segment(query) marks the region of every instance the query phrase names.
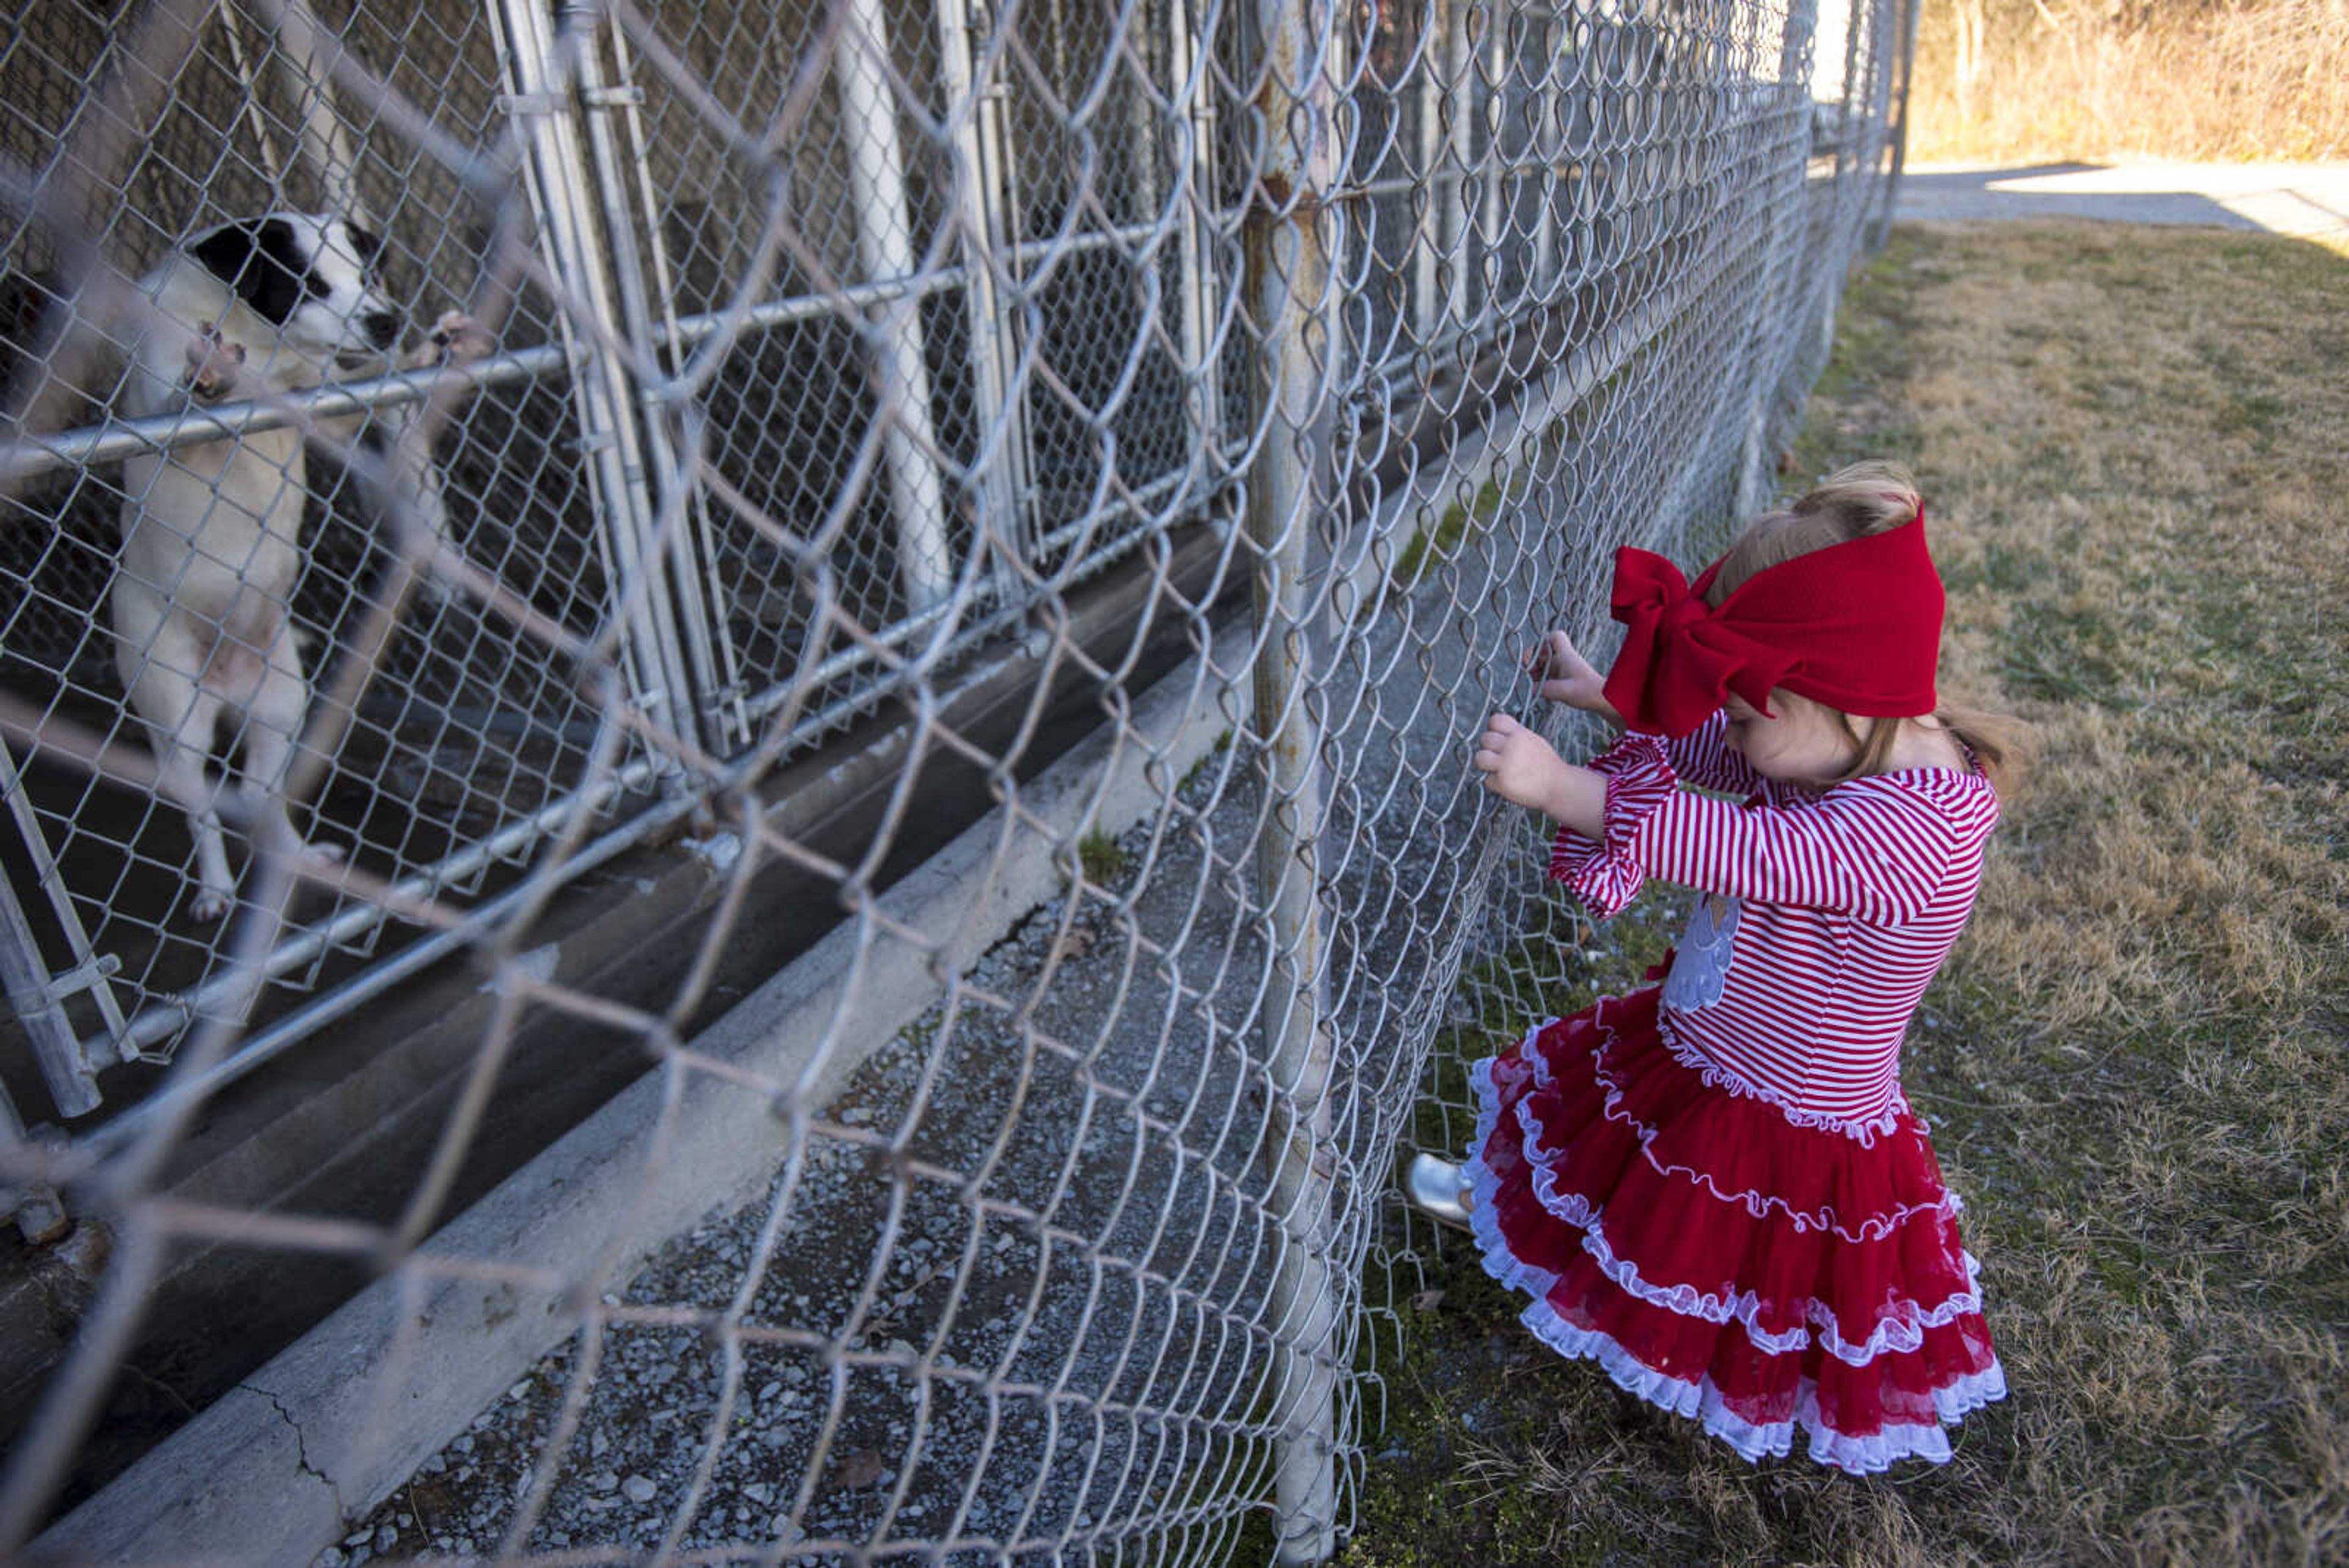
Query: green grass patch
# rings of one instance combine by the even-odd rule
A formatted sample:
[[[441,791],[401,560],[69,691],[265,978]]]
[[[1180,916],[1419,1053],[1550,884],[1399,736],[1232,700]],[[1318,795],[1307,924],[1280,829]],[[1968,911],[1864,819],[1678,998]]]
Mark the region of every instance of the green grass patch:
[[[1417,585],[1428,570],[1435,565],[1456,557],[1464,543],[1497,515],[1505,496],[1500,481],[1496,479],[1486,482],[1466,505],[1455,500],[1444,510],[1432,532],[1424,527],[1416,529],[1398,555],[1390,579],[1395,589],[1407,591]]]
[[[1187,794],[1194,789],[1211,769],[1220,766],[1232,743],[1233,731],[1227,727],[1220,732],[1212,746],[1193,762],[1177,783],[1178,793]]]
[[[1116,836],[1096,828],[1084,834],[1078,846],[1079,864],[1085,879],[1096,887],[1106,888],[1112,887],[1129,867],[1129,857]]]

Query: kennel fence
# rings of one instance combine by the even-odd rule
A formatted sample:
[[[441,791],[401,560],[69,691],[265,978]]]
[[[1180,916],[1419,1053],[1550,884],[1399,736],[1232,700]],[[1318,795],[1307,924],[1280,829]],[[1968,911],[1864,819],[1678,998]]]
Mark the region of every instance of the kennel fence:
[[[1143,1085],[1182,1068],[1242,1131],[1134,1110],[1138,1154],[1088,1179],[1128,1194],[1164,1155],[1257,1223],[1234,1302],[1204,1318],[1168,1307],[1219,1378],[1178,1377],[1175,1459],[1123,1451],[1126,1478],[1273,1469],[1288,1556],[1322,1549],[1335,1522],[1327,1412],[1359,1418],[1353,1319],[1385,1168],[1474,943],[1533,906],[1526,846],[1453,782],[1459,741],[1490,707],[1516,701],[1506,646],[1549,622],[1590,631],[1588,591],[1613,544],[1675,545],[1764,497],[1897,153],[1906,0],[1640,0],[1318,6],[848,0],[827,5],[75,4],[29,7],[0,34],[10,433],[0,565],[0,688],[6,695],[5,974],[21,1043],[41,1071],[10,1079],[20,1123],[87,1117],[147,1062],[184,1107],[452,951],[512,949],[554,886],[692,814],[724,808],[859,713],[930,702],[955,660],[1009,639],[1063,659],[1069,596],[1103,573],[1164,579],[1173,541],[1207,535],[1225,585],[1253,582],[1252,637],[1237,667],[1214,666],[1211,606],[1160,596],[1195,624],[1205,701],[1234,732],[1208,805],[1164,791],[1155,831],[1232,840],[1190,870],[1232,911],[1218,940],[1141,930],[1138,887],[1113,890],[1055,840],[1075,893],[1123,913],[1123,941],[1201,1039],[1113,1068]],[[455,305],[493,307],[499,347],[462,384],[391,374],[210,414],[231,431],[359,410],[368,430],[314,443],[306,567],[293,604],[336,742],[294,815],[348,850],[351,876],[254,854],[231,921],[191,922],[185,814],[145,784],[107,628],[123,454],[200,434],[193,423],[111,417],[107,348],[132,307],[89,278],[135,276],[206,224],[282,208],[357,212],[384,234],[387,284],[419,323]],[[409,410],[430,403],[462,578],[402,595],[418,545],[373,474]],[[12,1177],[26,1192],[80,1182],[173,1135],[176,1115],[132,1111],[109,1139],[14,1140]],[[1128,1506],[1088,1541],[1225,1540],[1237,1512]],[[8,1492],[21,1539],[78,1421],[68,1380]],[[1021,1092],[1091,1081],[1102,1054],[1028,1037],[1014,1045]],[[1142,1284],[1195,1305],[1196,1272],[1102,1222],[1087,1248],[1137,1246]],[[1048,968],[1026,1008],[950,983],[949,1007],[1024,1018],[1053,986]],[[1011,1555],[1075,1540],[1073,1514],[992,1548]],[[662,1540],[712,1543],[696,1487]],[[1270,1366],[1270,1394],[1235,1416],[1229,1386]],[[794,1154],[840,1138],[797,1109]],[[830,867],[853,912],[864,870]],[[793,1521],[812,1517],[818,1445]],[[1135,695],[1105,679],[1112,724]]]

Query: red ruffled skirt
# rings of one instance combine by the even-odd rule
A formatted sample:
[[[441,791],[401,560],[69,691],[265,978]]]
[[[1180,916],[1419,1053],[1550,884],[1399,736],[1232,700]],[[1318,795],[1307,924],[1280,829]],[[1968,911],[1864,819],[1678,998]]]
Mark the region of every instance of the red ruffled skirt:
[[[1481,1122],[1471,1160],[1475,1228],[1488,1273],[1532,1297],[1522,1321],[1560,1354],[1597,1360],[1623,1389],[1697,1421],[1749,1459],[1786,1455],[1800,1427],[1813,1459],[1853,1473],[1878,1472],[1900,1458],[1949,1459],[1946,1426],[2006,1392],[1981,1307],[1976,1262],[1960,1243],[1957,1199],[1945,1189],[1923,1123],[1902,1106],[1884,1122],[1852,1130],[1803,1123],[1699,1061],[1682,1061],[1660,1033],[1654,988],[1538,1026],[1511,1051],[1475,1064]]]

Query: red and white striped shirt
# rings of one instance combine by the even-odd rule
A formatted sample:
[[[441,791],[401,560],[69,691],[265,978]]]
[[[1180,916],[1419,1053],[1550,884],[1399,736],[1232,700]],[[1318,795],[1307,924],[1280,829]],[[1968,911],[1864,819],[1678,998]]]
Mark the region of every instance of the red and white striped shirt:
[[[1816,792],[1764,779],[1725,744],[1726,716],[1718,712],[1694,733],[1674,742],[1629,733],[1592,765],[1609,775],[1604,841],[1561,830],[1550,867],[1603,919],[1623,907],[1648,876],[1737,901],[1729,938],[1706,956],[1728,960],[1716,987],[1698,986],[1701,1005],[1674,1006],[1670,984],[1661,1013],[1671,1045],[1809,1123],[1826,1122],[1858,1135],[1904,1106],[1898,1085],[1899,1050],[1921,995],[1963,929],[1980,885],[1985,844],[1999,815],[1994,791],[1980,774],[1939,767],[1873,774]],[[1745,796],[1742,804],[1680,788],[1681,781]]]

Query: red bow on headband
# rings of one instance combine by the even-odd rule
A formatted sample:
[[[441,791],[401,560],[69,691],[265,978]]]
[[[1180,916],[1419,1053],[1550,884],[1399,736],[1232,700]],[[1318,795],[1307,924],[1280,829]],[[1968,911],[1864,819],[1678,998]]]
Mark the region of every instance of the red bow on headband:
[[[1944,590],[1926,546],[1921,509],[1914,520],[1891,530],[1806,553],[1757,573],[1713,607],[1703,599],[1720,565],[1717,561],[1691,587],[1669,560],[1629,546],[1618,551],[1611,613],[1630,629],[1604,688],[1608,699],[1634,730],[1677,736],[1696,729],[1733,692],[1766,714],[1770,690],[1782,687],[1849,714],[1878,717],[1922,715],[1936,707],[1934,680],[1944,607]]]

